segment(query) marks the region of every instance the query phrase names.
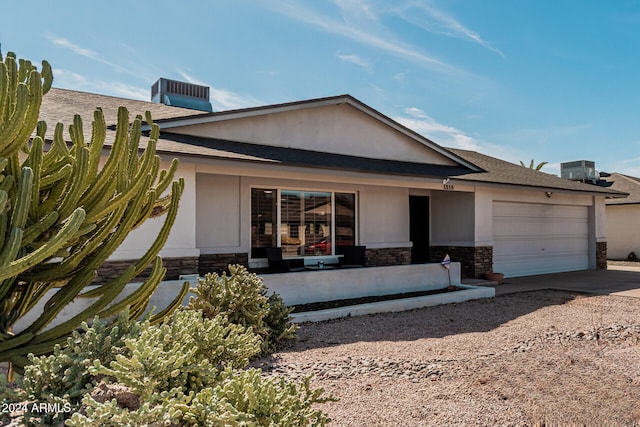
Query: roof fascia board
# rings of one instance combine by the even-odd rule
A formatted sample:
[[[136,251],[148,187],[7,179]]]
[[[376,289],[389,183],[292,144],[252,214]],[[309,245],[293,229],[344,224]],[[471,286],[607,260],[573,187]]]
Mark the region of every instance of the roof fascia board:
[[[535,186],[523,184],[511,183],[513,184],[506,183],[486,182],[482,181],[466,180],[463,178],[451,178],[449,182],[454,185],[458,184],[463,185],[473,185],[479,187],[486,187],[506,189],[515,189],[513,188],[523,189],[531,191],[539,191],[555,193],[572,194],[606,197],[611,198],[626,198],[630,194],[621,192],[599,192],[589,191],[588,189],[582,190],[561,188],[546,186]]]

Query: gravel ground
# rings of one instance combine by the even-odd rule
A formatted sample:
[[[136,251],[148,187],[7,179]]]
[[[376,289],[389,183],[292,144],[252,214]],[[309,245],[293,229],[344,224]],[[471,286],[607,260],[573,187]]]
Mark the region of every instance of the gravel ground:
[[[301,325],[299,340],[288,348],[256,363],[269,375],[283,375],[292,379],[314,374],[313,384],[333,394],[339,401],[320,405],[333,420],[334,426],[441,426],[610,425],[631,426],[640,424],[640,299],[611,296],[590,296],[557,291],[538,291],[397,313],[382,314]]]

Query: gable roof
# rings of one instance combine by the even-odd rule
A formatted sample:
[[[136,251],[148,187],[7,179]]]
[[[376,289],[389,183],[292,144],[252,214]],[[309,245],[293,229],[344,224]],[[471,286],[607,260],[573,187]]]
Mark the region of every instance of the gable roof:
[[[420,134],[412,130],[347,94],[335,96],[277,104],[201,114],[196,116],[178,117],[156,120],[154,116],[154,120],[162,130],[170,132],[174,129],[182,127],[254,117],[271,115],[275,114],[329,106],[336,106],[346,104],[378,122],[407,137],[422,149],[425,147],[472,171],[479,172],[483,170]]]
[[[630,194],[627,198],[623,199],[607,200],[607,205],[630,204],[640,204],[640,178],[618,173],[612,173],[606,181],[613,181],[612,189]]]
[[[126,106],[132,117],[150,110],[154,121],[163,129],[157,145],[157,152],[175,156],[179,155],[272,164],[287,166],[299,166],[427,177],[439,177],[448,176],[474,184],[519,186],[539,189],[573,191],[603,195],[610,197],[625,197],[627,193],[567,180],[471,151],[442,147],[350,96],[346,95],[265,106],[210,113],[144,101],[140,101],[71,90],[52,88],[43,100],[39,118],[49,123],[47,137],[53,137],[54,123],[63,122],[66,128],[72,123],[74,114],[79,114],[83,117],[85,138],[90,138],[94,109],[102,108],[108,128],[107,145],[114,140],[118,106]],[[326,105],[336,105],[344,102],[373,118],[455,161],[459,167],[401,161],[385,160],[255,144],[171,133],[170,129],[202,121],[209,122],[237,117],[247,117],[303,108],[311,108]],[[145,148],[147,139],[142,137],[140,146]]]
[[[455,178],[473,183],[500,184],[541,189],[549,191],[577,191],[613,197],[626,197],[627,193],[586,183],[567,180],[554,175],[531,169],[473,151],[450,148],[448,149],[453,152],[484,169],[488,173],[473,173]]]

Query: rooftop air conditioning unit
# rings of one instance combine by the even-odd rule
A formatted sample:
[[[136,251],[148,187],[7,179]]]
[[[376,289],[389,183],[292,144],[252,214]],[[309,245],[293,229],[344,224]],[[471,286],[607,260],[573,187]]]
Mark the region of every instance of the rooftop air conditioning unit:
[[[561,177],[565,179],[580,181],[590,181],[596,179],[596,175],[595,162],[593,161],[581,160],[579,161],[565,162],[561,164]]]
[[[578,181],[595,185],[602,187],[608,187],[612,186],[614,182],[600,179],[601,178],[609,177],[610,174],[603,172],[598,173],[595,168],[595,162],[584,160],[568,162],[561,163],[561,178],[574,181]]]
[[[153,84],[151,88],[151,102],[160,103],[167,105],[203,111],[213,112],[212,106],[209,100],[210,87],[161,78]]]

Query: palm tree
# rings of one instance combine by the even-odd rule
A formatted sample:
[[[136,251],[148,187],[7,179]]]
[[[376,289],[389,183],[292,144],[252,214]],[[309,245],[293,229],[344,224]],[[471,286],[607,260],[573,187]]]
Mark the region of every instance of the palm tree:
[[[531,159],[531,161],[529,165],[529,168],[532,169],[539,171],[547,164],[549,163],[547,162],[541,162],[536,166],[534,168],[534,159]],[[521,166],[526,167],[525,163],[521,161],[520,162]]]

